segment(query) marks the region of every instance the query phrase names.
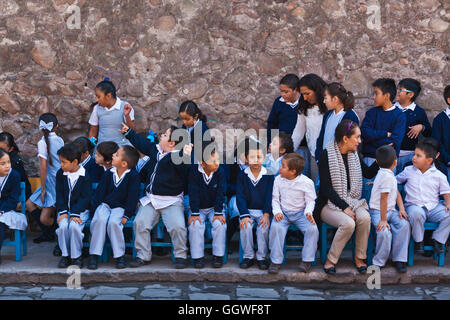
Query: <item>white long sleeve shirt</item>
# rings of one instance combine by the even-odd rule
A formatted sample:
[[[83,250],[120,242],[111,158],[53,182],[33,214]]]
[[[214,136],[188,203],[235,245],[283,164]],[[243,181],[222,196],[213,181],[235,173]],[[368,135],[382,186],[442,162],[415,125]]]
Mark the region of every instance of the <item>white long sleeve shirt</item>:
[[[313,181],[302,174],[291,180],[286,179],[280,176],[277,176],[274,181],[272,197],[272,210],[274,215],[278,213],[289,212],[296,212],[304,210],[304,214],[308,213],[312,214],[314,209],[316,196],[315,187]]]
[[[318,106],[314,106],[313,108],[308,109],[307,116],[303,114],[298,114],[296,125],[293,131],[292,138],[294,147],[294,151],[298,149],[301,142],[306,134],[306,139],[309,150],[313,157],[315,153],[317,140],[319,136],[323,120],[323,114],[321,114]]]

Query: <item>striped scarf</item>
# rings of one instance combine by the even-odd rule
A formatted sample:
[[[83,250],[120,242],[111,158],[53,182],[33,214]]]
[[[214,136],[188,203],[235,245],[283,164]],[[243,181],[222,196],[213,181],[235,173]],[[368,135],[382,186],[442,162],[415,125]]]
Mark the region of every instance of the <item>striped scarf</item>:
[[[360,207],[364,207],[367,211],[368,207],[365,199],[361,199],[362,187],[362,171],[360,161],[357,152],[349,152],[347,155],[350,180],[350,190],[347,189],[347,174],[342,155],[336,142],[333,139],[327,146],[326,148],[328,155],[329,168],[332,185],[334,189],[341,199],[348,203],[353,211]],[[328,201],[328,206],[332,209],[337,210],[341,210],[329,200]]]

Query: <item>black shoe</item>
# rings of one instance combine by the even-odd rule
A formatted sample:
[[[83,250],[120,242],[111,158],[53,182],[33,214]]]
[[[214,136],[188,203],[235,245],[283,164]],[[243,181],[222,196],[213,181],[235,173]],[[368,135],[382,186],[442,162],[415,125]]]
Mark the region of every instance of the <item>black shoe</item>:
[[[91,270],[96,270],[98,267],[98,263],[97,265],[98,260],[98,256],[96,255],[90,255],[89,257],[88,264],[87,268]]]
[[[122,256],[118,258],[117,257],[116,264],[116,268],[119,269],[123,269],[127,267],[127,264],[126,259],[124,254],[123,256]]]
[[[252,266],[253,266],[254,262],[254,259],[250,259],[247,258],[243,259],[243,260],[240,265],[240,268],[246,269]]]
[[[58,268],[67,268],[70,264],[70,259],[67,257],[62,257],[58,265]]]
[[[323,268],[325,273],[330,274],[336,274],[336,271],[335,266],[333,266],[329,268],[325,268],[325,267]]]
[[[62,252],[58,244],[57,243],[53,251],[53,255],[56,256],[61,256],[62,254]]]
[[[303,260],[300,264],[299,269],[300,272],[308,273],[310,271],[312,264],[312,262],[303,262]]]
[[[75,259],[72,259],[71,265],[74,265],[80,268],[81,269],[82,269],[84,265],[83,266],[83,261],[82,256],[79,257]]]
[[[37,244],[38,244],[42,242],[53,242],[55,240],[54,236],[47,235],[43,233],[37,238],[32,241]]]
[[[423,241],[421,242],[416,242],[415,244],[415,248],[417,253],[422,254],[424,253],[424,245]]]
[[[367,272],[367,266],[359,266],[361,267],[356,267],[357,271],[361,274],[366,274]]]
[[[142,259],[138,257],[136,259],[130,262],[129,267],[134,268],[140,267],[145,265],[150,264],[150,261],[145,261]]]
[[[257,264],[259,269],[262,270],[267,270],[269,267],[269,263],[265,260],[257,260]]]
[[[204,258],[200,258],[198,259],[193,259],[194,261],[194,267],[198,269],[204,268],[205,266],[204,262]]]
[[[394,262],[395,267],[397,271],[397,272],[401,273],[405,273],[407,270],[406,266],[406,262]]]
[[[175,258],[175,268],[178,269],[183,269],[187,267],[187,259],[183,258]]]
[[[278,274],[281,267],[281,264],[276,264],[272,263],[268,269],[269,274]]]
[[[443,244],[440,243],[434,239],[432,240],[433,244],[433,248],[434,252],[438,255],[442,253],[444,253]]]
[[[221,268],[223,264],[223,257],[215,256],[213,256],[213,260],[212,264],[213,268]]]

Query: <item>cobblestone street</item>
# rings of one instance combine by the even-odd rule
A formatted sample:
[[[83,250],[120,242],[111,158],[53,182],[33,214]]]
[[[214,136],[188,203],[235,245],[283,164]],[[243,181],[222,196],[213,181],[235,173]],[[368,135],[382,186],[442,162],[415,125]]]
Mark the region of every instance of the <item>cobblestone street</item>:
[[[0,300],[50,300],[54,299],[97,300],[223,300],[364,300],[376,299],[381,300],[450,300],[450,285],[407,285],[383,286],[379,289],[370,290],[364,285],[333,285],[328,284],[306,285],[279,284],[273,285],[252,285],[213,283],[176,283],[172,284],[154,283],[125,283],[118,285],[106,285],[86,286],[79,289],[70,289],[60,286],[6,286],[0,287]]]

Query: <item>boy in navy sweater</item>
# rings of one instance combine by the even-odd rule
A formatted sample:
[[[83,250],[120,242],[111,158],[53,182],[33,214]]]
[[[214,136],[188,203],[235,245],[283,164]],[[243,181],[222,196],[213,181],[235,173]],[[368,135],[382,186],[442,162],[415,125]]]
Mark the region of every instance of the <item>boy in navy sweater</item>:
[[[159,144],[151,142],[140,136],[123,124],[122,132],[131,143],[142,153],[149,156],[151,160],[155,162],[154,169],[146,183],[145,195],[140,200],[140,206],[133,224],[135,235],[135,248],[137,252],[137,257],[129,266],[138,267],[150,263],[152,255],[151,242],[151,231],[159,221],[161,216],[173,243],[176,268],[180,269],[187,267],[187,230],[185,224],[183,201],[183,195],[189,167],[192,144],[185,145],[182,151],[177,151],[173,149],[180,141],[173,138],[176,127],[172,126],[160,137]],[[177,157],[183,158],[182,163],[176,164]]]
[[[267,137],[268,145],[271,141],[271,129],[277,129],[291,135],[296,125],[297,119],[297,113],[296,109],[299,103],[300,93],[298,87],[299,78],[294,74],[288,74],[281,79],[280,84],[281,97],[278,97],[274,102],[267,121]]]
[[[56,179],[56,207],[58,228],[56,231],[59,247],[62,253],[62,257],[58,266],[60,268],[66,268],[71,264],[83,268],[82,256],[82,241],[84,236],[83,231],[85,224],[89,217],[89,212],[92,194],[92,184],[89,175],[84,167],[80,165],[81,157],[81,152],[79,148],[72,144],[68,144],[57,151],[61,162],[61,169],[57,172]]]
[[[106,233],[107,232],[110,239],[114,257],[117,259],[116,268],[121,269],[127,266],[125,255],[125,244],[123,232],[123,225],[134,216],[139,196],[139,187],[140,179],[135,167],[139,159],[139,155],[136,149],[126,145],[119,148],[117,152],[113,154],[112,163],[113,167],[105,172],[102,177],[96,190],[92,206],[92,208],[95,212],[90,228],[92,237],[90,244],[90,253],[88,269],[97,269],[97,264],[98,256],[102,254]]]
[[[240,239],[244,253],[243,260],[240,264],[240,268],[247,268],[253,265],[255,255],[253,243],[253,224],[257,223],[256,233],[258,248],[256,256],[258,267],[262,270],[267,270],[269,266],[267,259],[269,234],[270,216],[272,213],[272,193],[274,178],[273,174],[269,173],[267,169],[262,166],[264,158],[264,154],[260,144],[250,139],[248,148],[245,152],[245,156],[250,166],[243,171],[239,172],[237,180],[236,200],[238,209],[240,214]]]
[[[439,141],[440,145],[440,155],[439,160],[443,166],[447,166],[448,169],[447,178],[450,183],[450,119],[450,84],[444,90],[444,98],[447,104],[447,108],[436,116],[433,122],[432,135],[435,139]]]
[[[415,101],[421,90],[420,82],[414,79],[406,78],[399,82],[398,87],[397,102],[394,104],[406,115],[406,128],[405,135],[401,144],[396,171],[398,175],[409,161],[411,161],[414,154],[415,147],[418,142],[419,133],[428,138],[431,134],[431,126],[424,110],[420,106],[416,105]]]
[[[199,268],[204,268],[204,246],[205,220],[207,219],[211,222],[212,228],[212,238],[213,268],[220,268],[222,265],[222,260],[225,253],[226,231],[227,227],[224,209],[224,205],[226,189],[226,177],[224,169],[220,166],[220,157],[213,142],[203,146],[204,154],[203,161],[197,165],[192,165],[189,174],[188,185],[190,205],[188,225],[189,225],[189,239],[191,250],[191,256],[194,260],[194,267]]]

